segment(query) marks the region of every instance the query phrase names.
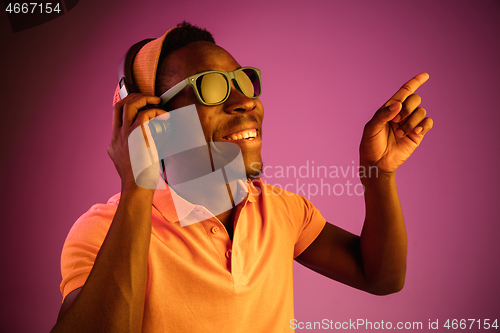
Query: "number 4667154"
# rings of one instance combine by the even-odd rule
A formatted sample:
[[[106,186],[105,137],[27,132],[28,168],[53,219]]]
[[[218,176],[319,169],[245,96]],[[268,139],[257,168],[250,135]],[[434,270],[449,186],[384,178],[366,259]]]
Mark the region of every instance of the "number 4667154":
[[[498,329],[497,319],[490,323],[490,319],[482,319],[484,320],[478,319],[451,319],[453,320],[448,319],[443,326],[448,329],[475,329],[473,328],[482,329]]]
[[[54,12],[59,14],[61,11],[59,2],[54,4],[50,3],[9,3],[6,8],[6,12],[12,13],[16,14],[21,13],[25,14],[30,13],[44,13],[49,14]]]

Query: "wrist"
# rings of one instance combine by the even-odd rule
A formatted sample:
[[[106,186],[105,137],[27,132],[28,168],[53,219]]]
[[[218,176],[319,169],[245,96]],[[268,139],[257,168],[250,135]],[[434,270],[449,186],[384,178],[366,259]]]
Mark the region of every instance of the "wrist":
[[[133,183],[122,183],[121,190],[121,197],[128,196],[137,197],[137,196],[146,198],[147,199],[151,199],[154,197],[155,189],[149,189],[138,186],[135,182],[131,182]]]
[[[396,171],[390,172],[384,171],[379,168],[375,165],[368,166],[364,165],[361,165],[360,168],[359,176],[361,183],[365,186],[380,184],[385,184],[395,182],[396,178]]]

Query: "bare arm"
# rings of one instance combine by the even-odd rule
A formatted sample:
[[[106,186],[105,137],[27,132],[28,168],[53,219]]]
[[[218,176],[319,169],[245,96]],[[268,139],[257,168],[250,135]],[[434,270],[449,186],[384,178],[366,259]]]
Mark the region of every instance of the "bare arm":
[[[404,284],[406,268],[407,239],[404,221],[396,189],[395,179],[391,176],[385,177],[366,187],[365,197],[366,209],[366,216],[361,236],[355,235],[331,224],[327,223],[318,237],[296,260],[300,263],[328,277],[356,288],[377,295],[385,295],[401,290]]]
[[[379,109],[365,127],[360,147],[360,163],[367,171],[369,167],[377,167],[377,175],[361,178],[365,189],[365,198],[366,216],[361,235],[357,236],[328,223],[315,241],[297,258],[298,262],[326,276],[370,293],[382,295],[400,291],[404,284],[406,269],[407,239],[405,226],[396,186],[396,170],[412,153],[421,142],[425,133],[433,127],[432,119],[425,117],[426,111],[420,107],[420,97],[412,93],[429,78],[426,73],[422,73],[406,83],[386,104]]]
[[[160,98],[133,94],[116,104],[114,110],[112,142],[107,151],[115,164],[122,181],[121,199],[107,235],[99,251],[92,269],[84,286],[69,294],[63,304],[56,325],[51,332],[141,332],[147,277],[147,268],[151,230],[151,214],[154,191],[138,187],[135,183],[128,154],[128,137],[131,131],[145,121],[165,112],[157,109],[152,109],[138,113],[138,110],[147,104],[157,104]]]

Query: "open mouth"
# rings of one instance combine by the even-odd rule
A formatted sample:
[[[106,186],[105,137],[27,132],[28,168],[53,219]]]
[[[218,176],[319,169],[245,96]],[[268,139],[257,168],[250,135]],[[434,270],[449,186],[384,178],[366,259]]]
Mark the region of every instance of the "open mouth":
[[[250,130],[246,130],[230,134],[230,135],[223,137],[224,140],[232,141],[241,140],[246,140],[251,141],[258,137],[258,130],[256,129],[248,129]]]

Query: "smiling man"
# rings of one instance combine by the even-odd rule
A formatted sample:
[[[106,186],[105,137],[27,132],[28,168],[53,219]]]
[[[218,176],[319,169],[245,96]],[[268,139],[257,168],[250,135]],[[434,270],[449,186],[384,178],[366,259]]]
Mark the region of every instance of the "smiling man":
[[[193,89],[184,89],[166,103],[166,109],[171,110],[195,103],[204,133],[207,142],[230,142],[238,145],[241,149],[246,167],[246,171],[249,176],[258,176],[262,165],[261,152],[262,141],[261,137],[264,112],[263,106],[258,98],[253,98],[255,91],[260,89],[260,71],[247,66],[243,71],[237,72],[230,91],[226,95],[222,94],[217,101],[218,105],[204,105],[203,97],[198,99]],[[211,42],[205,41],[193,42],[170,54],[164,59],[159,67],[158,76],[166,79],[157,81],[157,91],[166,92],[179,81],[196,74],[215,69],[229,73],[241,68],[237,61],[225,50]],[[217,78],[208,81],[207,85],[219,86]],[[249,88],[248,96],[244,94],[247,81]],[[258,88],[254,90],[251,76]],[[203,84],[205,77],[196,79]],[[219,96],[208,96],[213,99]],[[224,93],[224,88],[220,88]]]
[[[368,292],[381,295],[399,291],[403,286],[406,268],[406,231],[396,188],[395,171],[413,152],[432,125],[414,92],[429,77],[424,72],[406,83],[386,104],[379,109],[365,127],[360,148],[360,163],[366,167],[379,167],[378,177],[361,179],[365,185],[366,217],[361,236],[357,236],[326,222],[316,208],[305,198],[267,185],[260,180],[263,110],[259,97],[261,91],[260,71],[252,67],[242,67],[227,51],[216,45],[210,33],[184,22],[159,38],[143,46],[135,58],[132,70],[139,92],[115,98],[112,141],[108,150],[122,181],[121,194],[113,197],[105,204],[95,205],[75,223],[66,240],[62,256],[62,291],[64,299],[54,332],[288,332],[293,330],[293,260],[335,280]],[[174,156],[164,161],[169,186],[162,190],[148,189],[138,186],[132,170],[128,138],[135,129],[143,129],[145,122],[159,116],[167,118],[179,109],[194,104],[212,160],[224,144],[237,144],[243,158],[247,182],[237,180],[237,188],[245,193],[242,202],[232,200],[234,206],[222,211],[206,209],[217,206],[220,193],[228,193],[231,183],[213,182],[210,195],[192,195],[176,188],[175,183],[192,180],[194,174],[199,175],[199,163],[189,163],[181,156]],[[149,104],[162,104],[163,108],[142,109]],[[159,178],[157,172],[148,175],[154,184]]]

